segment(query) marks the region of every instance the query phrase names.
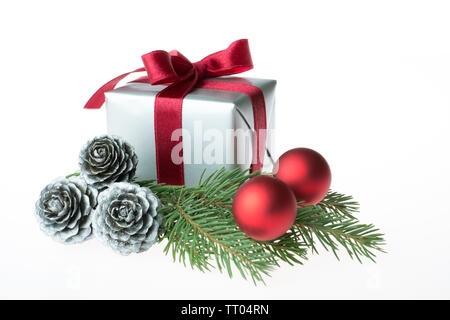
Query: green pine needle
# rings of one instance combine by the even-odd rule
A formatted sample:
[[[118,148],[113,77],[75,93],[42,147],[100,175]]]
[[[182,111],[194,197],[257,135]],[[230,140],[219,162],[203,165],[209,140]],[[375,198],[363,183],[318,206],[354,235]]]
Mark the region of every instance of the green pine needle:
[[[339,261],[338,251],[343,248],[350,257],[362,262],[363,256],[375,262],[375,251],[385,252],[383,248],[385,244],[384,235],[373,224],[362,224],[355,216],[359,210],[359,204],[350,196],[330,191],[321,202],[313,206],[303,206],[298,202],[297,216],[293,226],[287,233],[274,241],[257,241],[250,238],[240,231],[234,221],[232,211],[232,201],[237,190],[243,182],[261,173],[237,169],[230,171],[222,169],[203,179],[203,174],[198,186],[171,186],[157,183],[153,180],[138,181],[135,177],[132,182],[151,189],[160,199],[163,205],[160,210],[165,219],[159,242],[167,241],[164,252],[171,255],[174,260],[204,272],[216,267],[222,272],[226,272],[231,278],[236,269],[245,280],[249,278],[256,284],[260,282],[264,283],[264,276],[270,276],[270,272],[280,265],[281,261],[293,265],[302,264],[307,258],[308,249],[318,254],[318,242],[326,251],[332,251]],[[75,173],[66,177],[80,175]]]
[[[280,260],[291,265],[302,264],[307,258],[308,248],[317,253],[317,241],[327,250],[331,250],[339,260],[337,252],[341,247],[352,257],[361,262],[361,258],[365,257],[373,261],[375,256],[374,251],[384,252],[382,247],[385,243],[382,234],[372,225],[362,224],[353,216],[359,211],[359,204],[352,197],[330,191],[320,203],[314,206],[299,206],[296,221],[290,230],[283,236],[273,241],[257,241],[250,238],[240,231],[234,221],[231,209],[234,195],[241,184],[250,178],[261,173],[250,173],[246,170],[237,169],[230,171],[222,169],[201,180],[198,186],[187,187],[183,186],[169,186],[151,181],[138,181],[139,185],[149,187],[160,198],[163,204],[162,212],[167,220],[160,241],[167,240],[165,254],[171,254],[174,260],[205,272],[215,267],[231,276],[236,269],[244,279],[251,278],[254,283],[264,282],[263,276],[269,276],[271,271],[280,265]]]
[[[351,258],[355,258],[362,263],[361,257],[365,257],[375,262],[375,256],[374,251],[385,252],[382,247],[385,243],[383,236],[375,226],[371,224],[361,224],[353,214],[358,212],[359,208],[359,204],[354,201],[352,197],[330,191],[327,195],[321,202],[314,206],[299,207],[296,220],[294,224],[293,229],[314,252],[318,253],[316,245],[316,239],[327,250],[331,250],[338,260],[338,255],[339,245],[343,247]]]

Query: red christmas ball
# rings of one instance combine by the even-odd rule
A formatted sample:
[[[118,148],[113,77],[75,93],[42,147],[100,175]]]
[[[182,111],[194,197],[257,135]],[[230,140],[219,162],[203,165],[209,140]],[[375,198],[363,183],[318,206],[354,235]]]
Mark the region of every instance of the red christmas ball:
[[[240,186],[234,197],[232,208],[235,222],[244,233],[255,240],[272,240],[277,238],[284,234],[292,225],[296,217],[296,200],[294,194],[285,183],[273,177],[261,175],[251,178]]]
[[[297,201],[306,201],[301,205],[311,205],[316,204],[324,198],[329,189],[331,181],[331,172],[328,164],[324,157],[314,150],[306,148],[297,148],[285,152],[278,160],[274,168],[274,175],[279,179],[286,183],[292,190],[296,197]]]

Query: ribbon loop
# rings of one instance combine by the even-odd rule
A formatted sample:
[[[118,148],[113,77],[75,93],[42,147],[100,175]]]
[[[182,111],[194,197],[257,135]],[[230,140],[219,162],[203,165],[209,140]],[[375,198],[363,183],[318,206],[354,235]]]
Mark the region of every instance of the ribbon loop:
[[[208,77],[215,77],[241,73],[249,70],[253,68],[253,64],[247,39],[243,39],[232,42],[227,49],[214,53],[201,60],[206,66]]]
[[[155,85],[158,84],[174,82],[178,81],[180,78],[172,63],[172,57],[165,51],[160,50],[156,51],[153,51],[142,56],[143,63],[149,79],[150,83]]]

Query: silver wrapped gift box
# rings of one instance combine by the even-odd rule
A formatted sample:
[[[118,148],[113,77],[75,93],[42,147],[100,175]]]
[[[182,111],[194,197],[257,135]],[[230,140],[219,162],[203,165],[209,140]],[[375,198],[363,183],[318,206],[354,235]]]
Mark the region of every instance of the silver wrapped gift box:
[[[237,167],[249,168],[252,160],[253,107],[249,97],[242,93],[229,91],[197,88],[184,97],[182,111],[182,136],[185,185],[197,185],[201,176],[205,170],[205,176],[220,168],[233,169]],[[136,175],[138,179],[156,179],[155,135],[154,124],[154,106],[156,94],[167,86],[160,85],[151,85],[144,83],[129,83],[124,86],[105,93],[106,100],[107,128],[109,134],[120,136],[134,146],[139,160]],[[266,151],[264,159],[264,171],[271,170],[273,163],[269,155],[273,154],[274,138],[274,109],[276,80],[233,77],[214,78],[221,81],[249,83],[260,88],[264,95],[266,107],[266,118],[267,128]]]

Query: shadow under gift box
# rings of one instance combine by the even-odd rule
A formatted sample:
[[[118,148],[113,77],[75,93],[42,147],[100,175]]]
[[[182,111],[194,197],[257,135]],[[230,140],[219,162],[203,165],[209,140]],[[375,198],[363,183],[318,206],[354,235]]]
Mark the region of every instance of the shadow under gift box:
[[[223,167],[229,170],[236,168],[249,168],[252,161],[252,133],[254,125],[253,109],[250,98],[243,93],[212,89],[196,88],[184,98],[182,109],[182,128],[184,176],[186,185],[196,185],[205,169],[205,178],[214,171]],[[121,137],[134,146],[139,160],[136,176],[139,180],[156,179],[155,135],[154,124],[154,111],[155,95],[167,86],[142,83],[129,83],[124,86],[105,93],[106,101],[107,127],[108,134],[116,135]],[[270,156],[274,150],[274,109],[276,80],[234,77],[222,77],[207,80],[233,82],[251,84],[260,88],[264,95],[266,109],[267,137],[263,171],[270,171],[273,165]],[[177,137],[174,141],[181,141]]]

